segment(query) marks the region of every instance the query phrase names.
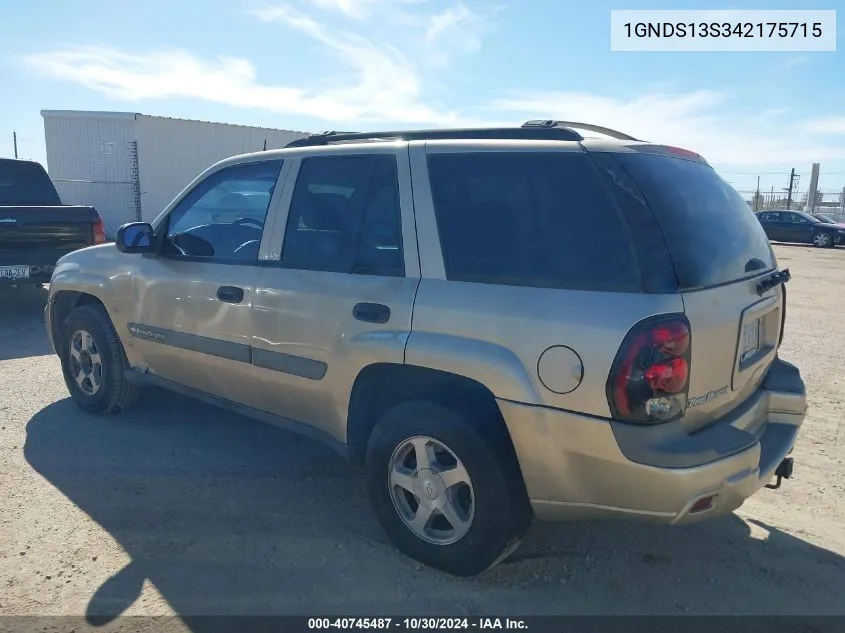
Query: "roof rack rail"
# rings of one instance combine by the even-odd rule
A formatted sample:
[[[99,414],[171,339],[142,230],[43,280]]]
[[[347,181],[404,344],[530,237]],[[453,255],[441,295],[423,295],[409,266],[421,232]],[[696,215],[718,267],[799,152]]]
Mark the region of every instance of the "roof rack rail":
[[[590,124],[552,120],[531,120],[517,127],[471,128],[378,131],[372,132],[348,132],[328,131],[317,133],[291,141],[285,146],[289,148],[299,147],[322,146],[337,143],[361,141],[416,140],[483,140],[488,139],[581,141],[585,139],[575,128],[600,133],[620,140],[640,141],[631,136],[609,128]]]
[[[291,141],[285,146],[289,148],[299,147],[320,146],[337,143],[360,141],[413,140],[483,140],[488,139],[581,141],[584,137],[576,131],[563,127],[533,127],[523,126],[521,127],[472,128],[383,131],[361,133],[339,132],[331,131],[318,133]]]
[[[600,133],[619,140],[636,141],[641,141],[629,135],[610,128],[586,123],[554,120],[531,120],[524,123],[522,127],[527,128],[557,129],[560,128],[575,130],[580,129]]]

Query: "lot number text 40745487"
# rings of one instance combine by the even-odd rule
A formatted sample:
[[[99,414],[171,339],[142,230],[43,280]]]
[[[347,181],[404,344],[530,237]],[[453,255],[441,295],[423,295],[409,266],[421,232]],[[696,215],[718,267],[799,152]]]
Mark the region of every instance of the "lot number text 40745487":
[[[523,619],[506,617],[483,617],[473,618],[459,617],[455,618],[445,617],[361,618],[351,618],[335,617],[333,618],[309,618],[307,624],[308,630],[328,630],[332,629],[355,630],[402,630],[411,631],[415,630],[432,631],[461,630],[527,630],[527,624]]]

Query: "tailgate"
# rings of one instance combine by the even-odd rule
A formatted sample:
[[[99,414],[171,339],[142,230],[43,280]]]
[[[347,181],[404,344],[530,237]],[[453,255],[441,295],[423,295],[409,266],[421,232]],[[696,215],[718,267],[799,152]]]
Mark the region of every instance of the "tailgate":
[[[0,252],[35,251],[58,251],[67,252],[89,246],[93,243],[93,208],[83,206],[70,206],[38,207],[17,206],[13,207],[0,207]]]
[[[771,279],[777,268],[776,258],[762,227],[745,200],[700,157],[687,151],[659,146],[641,146],[615,155],[617,162],[632,178],[654,215],[676,276],[691,334],[688,399],[682,422],[690,432],[718,419],[745,401],[762,382],[777,353],[784,310],[783,285],[760,285],[761,281]]]
[[[784,317],[782,286],[777,286],[761,295],[756,291],[759,281],[772,274],[768,272],[764,277],[745,280],[729,285],[683,294],[686,315],[691,325],[692,339],[688,402],[682,423],[690,431],[694,431],[723,416],[743,402],[759,387],[776,356],[780,337],[781,322]]]

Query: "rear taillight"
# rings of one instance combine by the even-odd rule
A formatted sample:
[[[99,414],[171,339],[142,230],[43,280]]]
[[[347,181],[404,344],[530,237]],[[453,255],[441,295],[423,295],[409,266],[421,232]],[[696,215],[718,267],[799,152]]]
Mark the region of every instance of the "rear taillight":
[[[656,423],[674,419],[682,415],[687,403],[691,353],[691,334],[688,320],[682,315],[647,318],[631,329],[624,339],[613,365],[607,384],[607,396],[613,417],[618,420],[642,423]]]
[[[92,223],[93,241],[94,244],[101,244],[106,242],[104,223],[102,218],[98,213]]]

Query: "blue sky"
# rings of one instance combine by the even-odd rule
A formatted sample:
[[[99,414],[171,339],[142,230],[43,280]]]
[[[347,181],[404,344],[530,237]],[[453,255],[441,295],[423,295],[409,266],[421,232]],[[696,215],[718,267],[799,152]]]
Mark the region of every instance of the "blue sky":
[[[845,49],[842,28],[837,29],[837,52],[793,53],[611,53],[609,37],[610,9],[836,9],[838,1],[731,1],[716,7],[712,2],[601,0],[209,0],[198,3],[156,0],[140,2],[31,0],[27,3],[2,2],[0,50],[0,156],[12,156],[12,130],[17,130],[21,156],[44,161],[42,109],[116,110],[308,131],[521,123],[530,117],[581,120],[610,126],[649,140],[674,144],[700,151],[738,190],[754,189],[759,174],[763,190],[783,187],[792,166],[802,175],[799,188],[806,189],[811,162],[822,163],[821,189],[831,193],[845,187]]]

